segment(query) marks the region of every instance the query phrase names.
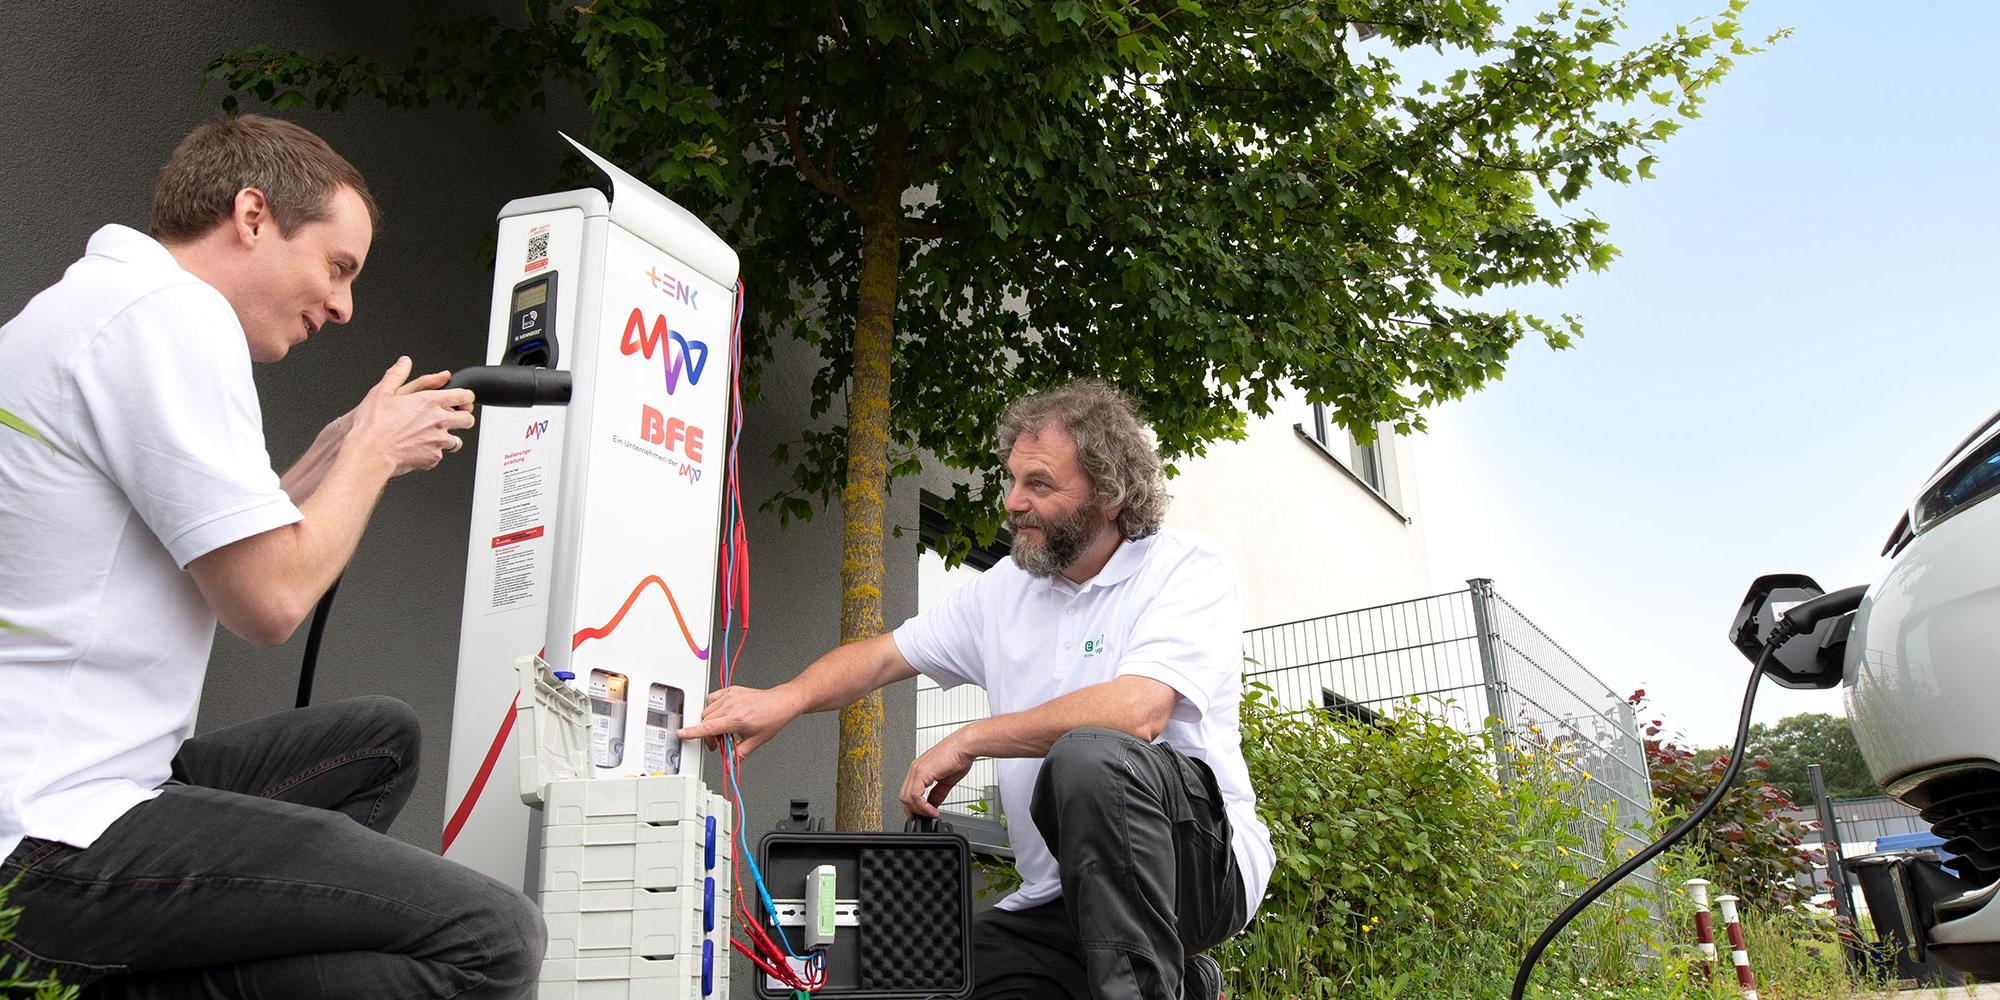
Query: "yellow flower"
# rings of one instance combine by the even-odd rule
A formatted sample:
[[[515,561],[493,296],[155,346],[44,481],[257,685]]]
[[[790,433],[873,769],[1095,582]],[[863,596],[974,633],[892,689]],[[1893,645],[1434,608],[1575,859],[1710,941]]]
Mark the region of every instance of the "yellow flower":
[[[1587,781],[1589,780],[1593,780],[1592,776],[1587,770],[1582,772],[1582,778]]]

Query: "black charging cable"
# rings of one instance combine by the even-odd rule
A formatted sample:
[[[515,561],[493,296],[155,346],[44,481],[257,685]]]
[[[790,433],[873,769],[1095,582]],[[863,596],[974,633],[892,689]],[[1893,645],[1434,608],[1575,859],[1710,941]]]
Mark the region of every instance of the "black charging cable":
[[[1526,952],[1513,983],[1510,1000],[1523,1000],[1533,967],[1559,932],[1582,911],[1612,887],[1685,837],[1718,806],[1739,772],[1746,749],[1755,696],[1762,676],[1774,653],[1796,635],[1811,633],[1821,620],[1845,614],[1859,606],[1866,587],[1855,587],[1811,599],[1776,617],[1772,634],[1754,664],[1743,700],[1735,742],[1724,774],[1711,794],[1681,823],[1592,885],[1556,917]]]
[[[571,399],[572,376],[569,371],[527,366],[472,366],[454,371],[444,388],[465,388],[474,391],[477,404],[517,407],[544,405],[566,405]],[[311,702],[320,645],[341,578],[337,576],[316,605],[302,659],[295,704],[296,709],[307,707]]]
[[[338,575],[317,603],[309,629],[302,661],[295,703],[295,708],[304,708],[310,704],[314,685],[318,655],[326,623],[341,579]]]

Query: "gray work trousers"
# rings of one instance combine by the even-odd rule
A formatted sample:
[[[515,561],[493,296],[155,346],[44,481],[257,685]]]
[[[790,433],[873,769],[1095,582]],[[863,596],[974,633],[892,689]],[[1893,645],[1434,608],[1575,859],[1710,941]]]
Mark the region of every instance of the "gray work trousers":
[[[533,904],[516,889],[382,833],[414,789],[419,745],[414,712],[395,699],[371,696],[287,712],[185,741],[173,764],[173,779],[158,796],[129,810],[87,849],[29,837],[0,864],[0,884],[20,877],[8,903],[25,908],[17,939],[0,946],[0,960],[27,959],[35,976],[53,971],[68,985],[86,985],[85,997],[228,998],[495,998],[527,996],[538,975],[547,933]]]
[[[1185,963],[1240,931],[1247,920],[1243,880],[1230,847],[1230,827],[1210,768],[1163,744],[1147,744],[1127,734],[1103,729],[1079,729],[1060,738],[1047,754],[1032,798],[1031,815],[1060,866],[1061,898],[1021,911],[988,910],[974,918],[974,1000],[1022,1000],[1064,997],[1074,1000],[1181,1000]]]

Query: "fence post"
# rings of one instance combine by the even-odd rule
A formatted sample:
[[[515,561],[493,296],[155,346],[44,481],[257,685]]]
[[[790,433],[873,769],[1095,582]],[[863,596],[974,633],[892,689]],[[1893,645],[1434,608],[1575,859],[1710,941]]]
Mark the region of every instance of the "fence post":
[[[1509,727],[1515,721],[1508,709],[1507,687],[1500,640],[1492,603],[1494,598],[1493,581],[1487,578],[1472,578],[1467,581],[1474,617],[1478,651],[1497,768],[1503,787],[1511,783],[1511,755],[1508,748]]]
[[[1808,769],[1815,810],[1821,826],[1822,846],[1829,877],[1834,887],[1831,894],[1837,915],[1846,919],[1851,927],[1857,919],[1850,885],[1846,876],[1839,836],[1837,817],[1825,789],[1821,764],[1808,764]]]

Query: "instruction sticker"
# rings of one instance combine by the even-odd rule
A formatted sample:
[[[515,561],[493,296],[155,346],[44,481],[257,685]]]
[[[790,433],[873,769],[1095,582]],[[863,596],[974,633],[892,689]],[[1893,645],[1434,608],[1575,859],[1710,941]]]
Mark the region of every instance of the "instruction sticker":
[[[490,614],[540,605],[545,574],[536,572],[546,559],[547,536],[546,513],[547,488],[545,439],[551,430],[549,419],[530,419],[502,431],[515,445],[503,453],[495,528],[498,533],[491,538],[491,584],[486,611]]]

